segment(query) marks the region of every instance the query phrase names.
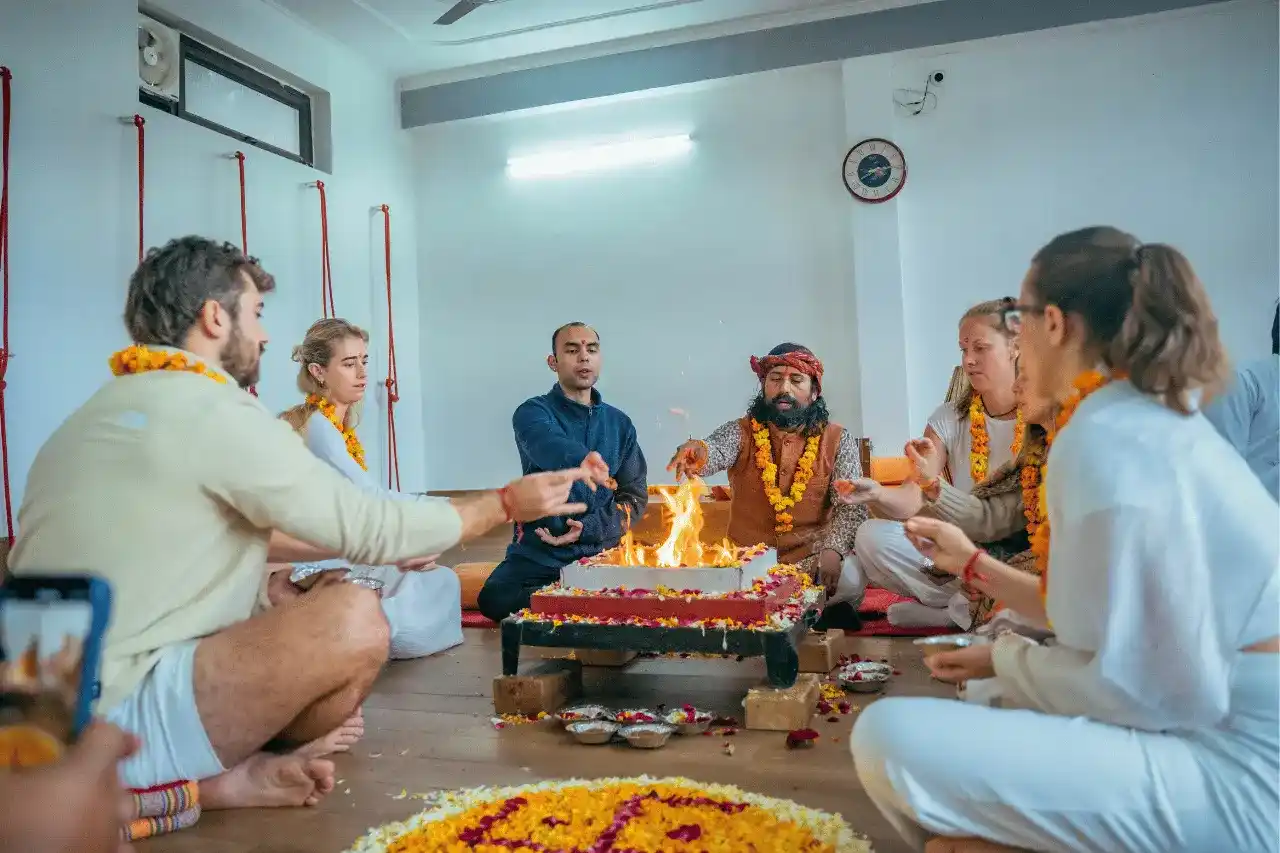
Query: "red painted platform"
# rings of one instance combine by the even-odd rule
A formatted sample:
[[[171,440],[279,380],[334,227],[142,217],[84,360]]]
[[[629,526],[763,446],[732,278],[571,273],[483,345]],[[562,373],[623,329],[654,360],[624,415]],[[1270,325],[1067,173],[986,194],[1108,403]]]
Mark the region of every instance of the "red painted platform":
[[[535,593],[532,598],[530,609],[537,613],[548,616],[586,616],[601,619],[626,619],[636,617],[643,619],[676,618],[683,620],[703,620],[730,619],[745,623],[762,621],[789,601],[799,588],[799,581],[789,578],[763,598],[745,599],[706,597],[696,597],[691,600],[681,597],[661,597],[654,595],[624,597],[589,595],[570,596]]]

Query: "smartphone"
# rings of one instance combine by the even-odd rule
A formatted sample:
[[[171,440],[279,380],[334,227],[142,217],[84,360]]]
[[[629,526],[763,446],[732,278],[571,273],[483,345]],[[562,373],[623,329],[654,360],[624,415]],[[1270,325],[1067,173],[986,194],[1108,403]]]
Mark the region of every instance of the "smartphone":
[[[91,575],[11,576],[0,588],[0,770],[34,766],[56,761],[90,721],[100,688],[101,643],[110,617],[111,597],[109,584]]]

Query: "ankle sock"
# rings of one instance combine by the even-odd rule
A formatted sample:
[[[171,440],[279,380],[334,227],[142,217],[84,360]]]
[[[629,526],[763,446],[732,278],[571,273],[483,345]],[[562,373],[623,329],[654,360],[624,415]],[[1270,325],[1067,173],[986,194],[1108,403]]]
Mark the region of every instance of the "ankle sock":
[[[893,603],[886,609],[886,616],[890,624],[896,627],[913,628],[936,627],[955,627],[947,608],[936,608],[927,606],[915,601]]]

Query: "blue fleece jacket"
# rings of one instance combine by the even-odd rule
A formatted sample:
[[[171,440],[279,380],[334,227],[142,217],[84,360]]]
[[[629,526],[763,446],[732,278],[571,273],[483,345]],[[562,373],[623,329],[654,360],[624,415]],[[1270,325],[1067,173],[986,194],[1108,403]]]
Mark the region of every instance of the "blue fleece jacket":
[[[590,406],[569,399],[557,383],[547,394],[531,398],[519,406],[513,415],[513,428],[524,474],[569,468],[579,465],[592,450],[601,454],[617,484],[617,492],[602,486],[593,491],[582,483],[575,483],[569,500],[588,504],[588,512],[576,518],[584,524],[580,539],[573,543],[555,548],[543,542],[534,531],[542,526],[555,536],[567,532],[566,517],[548,518],[520,525],[507,551],[508,556],[524,558],[549,567],[559,567],[615,546],[621,538],[624,514],[615,504],[628,506],[632,519],[638,521],[647,506],[647,466],[631,420],[621,411],[603,402],[598,392],[593,390]]]

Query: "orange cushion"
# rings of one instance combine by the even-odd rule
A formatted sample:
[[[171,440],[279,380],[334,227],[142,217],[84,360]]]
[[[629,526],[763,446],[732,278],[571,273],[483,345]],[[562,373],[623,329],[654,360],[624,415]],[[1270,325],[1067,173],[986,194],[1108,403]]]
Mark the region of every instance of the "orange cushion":
[[[908,459],[904,457],[873,457],[871,474],[872,478],[884,485],[898,485],[909,479],[912,473],[912,467]]]
[[[460,564],[451,568],[458,575],[461,585],[461,605],[463,610],[473,610],[478,609],[478,595],[485,582],[499,563],[493,562],[474,562]]]

